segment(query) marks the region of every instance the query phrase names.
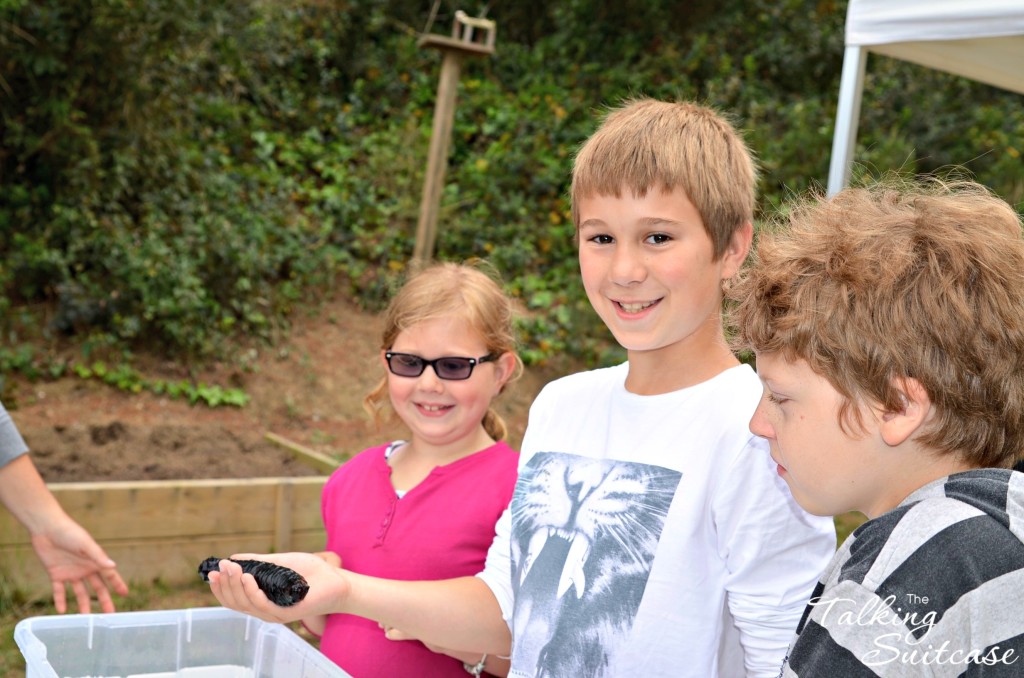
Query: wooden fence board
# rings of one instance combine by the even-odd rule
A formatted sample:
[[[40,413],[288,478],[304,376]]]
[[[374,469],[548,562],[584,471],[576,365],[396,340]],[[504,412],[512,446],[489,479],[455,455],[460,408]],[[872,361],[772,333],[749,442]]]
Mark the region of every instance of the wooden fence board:
[[[304,477],[169,481],[119,481],[88,483],[56,483],[48,486],[68,513],[91,533],[117,563],[120,572],[128,582],[148,582],[159,579],[168,583],[181,583],[197,576],[196,569],[200,561],[212,555],[225,556],[240,552],[316,551],[323,548],[325,536],[320,515],[320,495],[327,476]],[[10,584],[33,595],[49,595],[49,583],[32,549],[27,531],[5,511],[0,511],[0,569]]]

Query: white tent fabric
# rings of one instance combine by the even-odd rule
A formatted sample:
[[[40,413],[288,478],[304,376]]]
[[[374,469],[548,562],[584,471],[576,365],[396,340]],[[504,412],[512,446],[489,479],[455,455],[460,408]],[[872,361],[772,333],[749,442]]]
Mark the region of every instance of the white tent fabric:
[[[849,0],[846,23],[845,50],[827,191],[829,195],[836,193],[849,182],[862,96],[867,56],[870,51],[974,79],[992,85],[1024,94],[1024,0]]]

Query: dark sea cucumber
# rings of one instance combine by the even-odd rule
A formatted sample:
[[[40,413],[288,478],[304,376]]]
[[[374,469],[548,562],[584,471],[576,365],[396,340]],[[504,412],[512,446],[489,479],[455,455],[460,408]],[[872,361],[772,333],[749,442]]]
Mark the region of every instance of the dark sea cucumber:
[[[209,557],[199,565],[198,572],[204,581],[209,581],[208,574],[213,571],[219,571],[219,561],[224,560],[229,560],[238,564],[242,567],[243,572],[252,574],[261,590],[265,593],[269,600],[279,606],[285,607],[293,605],[301,601],[306,595],[309,589],[307,581],[298,573],[288,568],[264,561],[254,560],[238,560],[214,557]]]

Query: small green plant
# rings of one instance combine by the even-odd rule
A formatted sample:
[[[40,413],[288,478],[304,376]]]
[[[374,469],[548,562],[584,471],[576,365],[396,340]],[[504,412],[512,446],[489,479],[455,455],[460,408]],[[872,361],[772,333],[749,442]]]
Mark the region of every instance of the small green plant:
[[[12,348],[0,347],[0,375],[7,373],[20,373],[31,380],[39,378],[42,373],[37,363],[37,353],[35,347],[30,344],[22,344]]]
[[[17,347],[0,349],[0,394],[5,382],[4,375],[18,373],[33,382],[43,378],[58,379],[68,372],[84,380],[96,380],[124,392],[135,393],[149,392],[175,399],[185,399],[191,404],[201,403],[212,408],[223,406],[243,407],[249,403],[250,397],[243,389],[226,387],[187,380],[172,381],[156,378],[146,378],[126,361],[111,365],[102,360],[87,361],[65,361],[40,355],[31,345],[25,344]]]
[[[176,399],[186,399],[191,404],[202,403],[212,408],[223,406],[245,407],[251,398],[241,389],[224,387],[202,383],[194,383],[188,380],[172,381],[145,378],[129,365],[121,364],[112,368],[102,361],[96,361],[88,365],[81,363],[72,363],[71,368],[72,372],[82,379],[95,379],[120,390],[135,393],[146,391]]]

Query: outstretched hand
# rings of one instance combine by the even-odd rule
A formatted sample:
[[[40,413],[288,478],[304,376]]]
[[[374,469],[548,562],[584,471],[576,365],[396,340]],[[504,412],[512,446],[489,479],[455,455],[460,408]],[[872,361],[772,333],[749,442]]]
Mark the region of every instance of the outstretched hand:
[[[348,593],[349,587],[341,569],[317,555],[309,553],[286,553],[282,554],[237,554],[230,557],[235,560],[259,560],[274,563],[294,570],[305,578],[309,586],[309,590],[304,599],[295,605],[283,608],[271,602],[260,588],[251,574],[244,574],[239,564],[226,560],[221,560],[218,571],[208,573],[211,591],[223,607],[236,610],[270,622],[287,623],[315,616],[335,612]]]
[[[92,593],[94,594],[102,612],[109,613],[116,611],[111,595],[111,590],[122,596],[127,595],[128,589],[114,563],[86,530],[67,516],[48,525],[44,531],[33,535],[31,539],[34,550],[44,566],[51,581],[56,612],[63,614],[67,609],[66,585],[70,585],[77,601],[79,613],[85,614],[91,612]]]

